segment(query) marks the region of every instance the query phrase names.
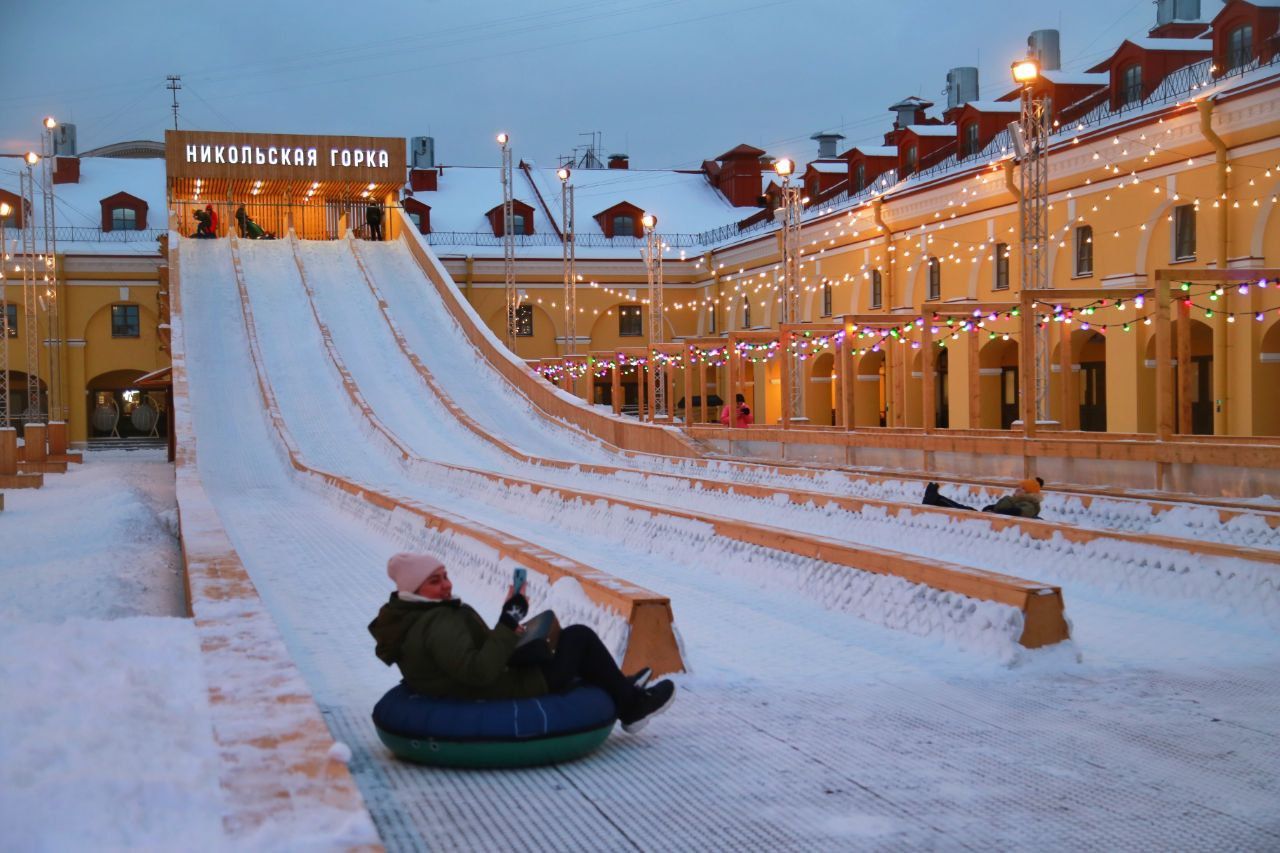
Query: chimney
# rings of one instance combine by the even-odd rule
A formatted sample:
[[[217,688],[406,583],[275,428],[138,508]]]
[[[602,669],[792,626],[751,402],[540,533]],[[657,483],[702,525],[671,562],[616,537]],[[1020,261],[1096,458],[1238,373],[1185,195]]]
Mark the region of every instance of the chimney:
[[[55,130],[53,135],[55,155],[75,157],[77,153],[76,124],[60,124]]]
[[[953,110],[979,98],[979,76],[977,67],[956,67],[948,71],[946,79],[947,83],[947,111]]]
[[[934,104],[914,96],[910,96],[890,106],[889,110],[897,114],[895,121],[895,129],[901,129],[914,124],[922,124],[925,119],[925,111]]]
[[[629,169],[629,155],[619,153],[609,154],[607,165],[607,169],[612,169],[625,170]]]
[[[1052,29],[1034,30],[1027,39],[1028,55],[1037,59],[1041,71],[1051,71],[1060,70],[1061,66],[1060,57],[1060,35],[1058,30]]]
[[[845,139],[845,135],[829,132],[817,132],[809,138],[818,142],[818,157],[821,159],[832,159],[837,157],[837,148],[839,140]]]
[[[435,167],[434,144],[434,138],[429,136],[420,136],[411,138],[411,166],[416,169],[429,169]]]
[[[75,184],[79,182],[80,172],[80,159],[75,156],[55,156],[52,178],[53,184]],[[71,137],[74,141],[74,132]]]
[[[1149,36],[1155,38],[1193,38],[1202,34],[1208,25],[1200,20],[1200,0],[1157,0],[1157,16],[1156,25],[1149,32]]]

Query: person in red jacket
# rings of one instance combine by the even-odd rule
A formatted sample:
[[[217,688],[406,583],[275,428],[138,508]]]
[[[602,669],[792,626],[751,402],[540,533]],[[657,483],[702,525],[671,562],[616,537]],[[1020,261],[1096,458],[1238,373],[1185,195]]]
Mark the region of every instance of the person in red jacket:
[[[745,399],[743,394],[736,394],[736,409],[733,427],[738,428],[742,428],[747,427],[753,424],[754,419],[750,409],[745,404]],[[720,417],[720,422],[724,425],[729,426],[730,408],[727,403],[722,410]]]
[[[209,216],[210,229],[215,237],[217,237],[219,221],[218,216],[211,204],[207,204],[205,209]]]

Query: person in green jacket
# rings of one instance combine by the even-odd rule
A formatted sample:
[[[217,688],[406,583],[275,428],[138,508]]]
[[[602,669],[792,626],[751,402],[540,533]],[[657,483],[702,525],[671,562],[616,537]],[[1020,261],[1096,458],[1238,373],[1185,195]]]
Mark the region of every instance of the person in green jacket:
[[[996,503],[983,507],[981,511],[1028,518],[1038,518],[1041,506],[1043,479],[1036,477],[1019,481],[1012,494],[1001,497]],[[927,485],[922,503],[927,505],[958,509],[974,510],[974,508],[945,497],[939,494],[939,485],[934,481]]]
[[[388,665],[397,664],[408,687],[418,693],[448,698],[487,699],[526,698],[569,689],[579,681],[602,688],[611,695],[625,731],[639,731],[651,717],[666,709],[674,698],[674,684],[668,679],[649,687],[641,686],[648,670],[631,677],[624,675],[596,633],[586,625],[573,625],[562,629],[550,659],[534,665],[514,666],[508,663],[519,639],[520,622],[529,611],[526,597],[510,591],[496,626],[490,628],[475,610],[454,596],[446,567],[437,559],[424,554],[402,553],[390,557],[386,571],[397,587],[368,628],[376,641],[376,655]]]

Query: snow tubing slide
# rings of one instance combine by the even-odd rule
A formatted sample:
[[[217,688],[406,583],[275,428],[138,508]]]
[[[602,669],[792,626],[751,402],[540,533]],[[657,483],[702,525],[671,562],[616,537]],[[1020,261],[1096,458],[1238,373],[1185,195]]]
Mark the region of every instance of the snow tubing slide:
[[[481,768],[516,767],[557,763],[583,756],[605,742],[616,720],[616,709],[608,693],[596,687],[580,686],[566,692],[521,699],[485,700],[447,699],[415,693],[402,682],[382,697],[373,710],[373,722],[383,743],[398,757],[417,763],[441,766]]]

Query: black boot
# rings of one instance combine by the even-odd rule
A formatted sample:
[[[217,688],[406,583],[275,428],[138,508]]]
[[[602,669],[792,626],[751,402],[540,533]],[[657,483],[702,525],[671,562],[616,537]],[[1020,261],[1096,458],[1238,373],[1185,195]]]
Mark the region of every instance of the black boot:
[[[623,730],[629,733],[635,733],[641,730],[652,717],[666,710],[674,699],[675,685],[669,680],[663,680],[653,686],[639,691],[628,707],[619,714]]]

